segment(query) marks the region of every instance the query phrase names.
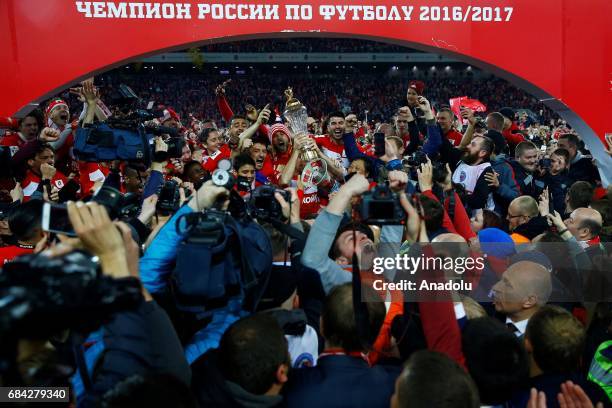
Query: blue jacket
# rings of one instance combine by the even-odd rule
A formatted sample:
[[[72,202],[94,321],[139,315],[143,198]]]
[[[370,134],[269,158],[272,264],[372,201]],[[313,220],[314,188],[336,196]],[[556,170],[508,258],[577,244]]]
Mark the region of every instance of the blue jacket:
[[[498,177],[500,185],[494,191],[495,211],[503,217],[507,214],[507,209],[511,201],[520,196],[521,192],[519,185],[515,177],[514,169],[511,164],[507,161],[503,155],[500,155],[491,160],[491,165],[494,171],[499,175]]]
[[[170,277],[176,261],[178,247],[182,239],[176,230],[176,221],[180,216],[194,211],[186,204],[176,212],[158,233],[140,261],[140,272],[142,285],[152,294],[167,291]],[[243,299],[235,299],[225,307],[215,311],[211,322],[197,333],[193,337],[185,346],[185,356],[190,364],[210,349],[218,347],[222,335],[230,325],[241,317],[247,315],[241,309]]]
[[[176,231],[176,221],[181,215],[190,213],[193,211],[187,204],[176,212],[161,229],[158,234],[153,240],[143,256],[140,260],[140,273],[142,284],[149,292],[153,294],[165,291],[168,285],[168,280],[174,266],[176,260],[177,250],[182,238]]]

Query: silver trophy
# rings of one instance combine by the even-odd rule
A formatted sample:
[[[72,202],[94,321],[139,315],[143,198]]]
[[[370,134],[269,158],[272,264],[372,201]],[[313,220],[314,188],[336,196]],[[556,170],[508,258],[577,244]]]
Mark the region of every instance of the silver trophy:
[[[308,134],[307,121],[308,116],[306,107],[298,100],[293,96],[293,92],[291,86],[284,91],[287,100],[285,110],[283,114],[289,125],[294,135],[294,137],[298,135]],[[302,160],[309,162],[317,158],[317,154],[316,151],[308,149],[302,151]]]
[[[308,134],[307,123],[308,116],[306,107],[300,101],[295,98],[291,87],[288,87],[284,93],[287,100],[285,110],[283,114],[295,136]],[[314,186],[319,184],[328,179],[327,169],[327,165],[325,161],[318,157],[317,151],[312,149],[304,148],[301,153],[301,158],[307,163],[301,175],[301,180],[305,186]]]

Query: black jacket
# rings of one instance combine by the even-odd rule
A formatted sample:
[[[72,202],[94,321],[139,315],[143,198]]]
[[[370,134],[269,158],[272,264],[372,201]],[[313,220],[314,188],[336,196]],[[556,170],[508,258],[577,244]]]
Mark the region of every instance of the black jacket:
[[[572,183],[572,179],[570,178],[567,170],[566,170],[556,175],[546,174],[544,177],[544,181],[549,187],[549,192],[551,195],[553,205],[555,210],[561,214],[565,214],[565,198],[568,190]]]
[[[531,240],[537,236],[545,232],[549,229],[549,225],[545,217],[537,216],[530,219],[527,223],[520,225],[513,230],[512,233],[516,233],[521,235]]]
[[[99,397],[112,388],[119,382],[135,374],[143,375],[150,372],[161,372],[171,374],[186,384],[190,383],[191,373],[178,337],[165,311],[153,301],[147,302],[143,301],[136,310],[119,312],[107,323],[101,329],[101,338],[94,344],[89,344],[83,356],[86,361],[94,360],[86,354],[94,353],[102,347],[99,357],[95,358],[95,368],[88,366],[90,375],[85,374],[83,365],[79,363],[80,378],[84,378],[85,388],[85,394],[79,396],[79,406],[89,406]]]
[[[594,185],[598,181],[600,180],[600,176],[597,167],[594,165],[590,156],[585,156],[580,159],[574,163],[570,164],[569,172],[568,175],[572,182],[581,181],[586,181]]]
[[[217,350],[211,350],[195,361],[192,365],[192,389],[201,407],[232,408],[265,408],[278,406],[282,400],[282,396],[254,395],[244,389],[237,384],[226,380],[221,372],[218,365],[224,363],[218,359]]]
[[[517,161],[513,160],[509,162],[513,168],[515,175],[516,180],[521,190],[521,195],[528,195],[532,197],[537,200],[547,185],[546,180],[535,174],[527,172]]]

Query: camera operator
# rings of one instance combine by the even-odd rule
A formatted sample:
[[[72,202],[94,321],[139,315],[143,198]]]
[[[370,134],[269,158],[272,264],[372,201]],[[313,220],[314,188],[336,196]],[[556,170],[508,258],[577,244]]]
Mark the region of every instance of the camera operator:
[[[308,237],[302,257],[302,264],[307,267],[318,271],[326,293],[330,292],[332,288],[340,284],[351,281],[351,273],[344,268],[350,264],[354,253],[360,258],[364,255],[375,252],[372,230],[365,223],[340,225],[346,208],[354,197],[362,194],[369,189],[370,183],[362,174],[355,174],[342,186],[338,192],[330,201],[328,205],[317,217]],[[402,230],[401,226],[383,226],[380,241],[388,244],[385,248],[394,246],[392,244],[401,242]],[[402,195],[408,180],[407,174],[399,171],[391,171],[389,175],[390,188]],[[355,240],[353,236],[353,226],[355,230]]]
[[[172,270],[173,264],[176,258],[176,251],[181,238],[176,231],[176,220],[183,214],[202,211],[213,207],[218,200],[227,198],[228,190],[222,187],[215,186],[210,180],[205,183],[197,190],[196,194],[191,197],[187,205],[180,208],[159,232],[146,251],[140,262],[143,285],[153,294],[165,292],[168,288],[168,279]],[[226,201],[223,205],[227,205]]]
[[[151,371],[171,373],[186,384],[190,383],[191,374],[183,353],[182,347],[166,313],[157,305],[145,288],[142,288],[143,299],[137,309],[117,313],[97,331],[93,332],[77,348],[77,353],[83,353],[85,366],[79,365],[79,373],[72,379],[79,403],[88,404],[98,398],[120,381],[134,374],[145,374]],[[112,223],[104,207],[94,202],[85,204],[81,202],[75,203],[70,202],[68,206],[68,214],[73,227],[83,247],[99,258],[103,274],[118,279],[130,277],[139,278],[138,247],[132,238],[131,230],[125,223]],[[50,250],[50,256],[67,250],[61,246]]]

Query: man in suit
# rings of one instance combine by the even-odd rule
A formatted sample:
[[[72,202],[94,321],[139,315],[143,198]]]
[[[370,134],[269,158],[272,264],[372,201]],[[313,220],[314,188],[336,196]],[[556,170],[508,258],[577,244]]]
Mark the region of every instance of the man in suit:
[[[368,339],[362,339],[357,328],[353,305],[352,284],[347,283],[335,287],[328,296],[325,302],[322,315],[321,331],[325,341],[325,350],[320,354],[316,367],[296,369],[291,372],[290,379],[284,392],[286,406],[291,407],[303,407],[307,408],[318,407],[388,407],[390,399],[393,393],[395,380],[400,373],[400,366],[371,365],[367,355],[367,344],[372,342],[380,330],[385,316],[385,305],[381,302],[367,302],[368,314]]]
[[[500,281],[493,286],[494,305],[497,312],[505,315],[508,328],[518,337],[524,336],[530,317],[542,306],[546,304],[552,291],[552,286],[550,272],[543,266],[537,263],[529,261],[521,261],[512,265],[504,272]]]

